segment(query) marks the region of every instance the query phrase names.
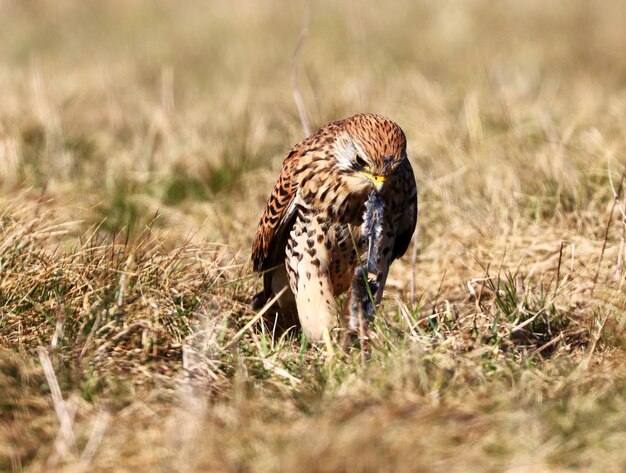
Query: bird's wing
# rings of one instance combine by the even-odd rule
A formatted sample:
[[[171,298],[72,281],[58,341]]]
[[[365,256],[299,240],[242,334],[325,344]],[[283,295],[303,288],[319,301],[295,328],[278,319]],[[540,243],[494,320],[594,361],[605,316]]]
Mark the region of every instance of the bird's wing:
[[[407,202],[400,220],[400,224],[398,228],[394,243],[392,254],[392,260],[400,258],[407,251],[416,227],[418,211],[418,207],[417,186],[410,162],[406,159],[405,174],[405,182],[407,198]]]
[[[283,241],[287,236],[296,212],[295,198],[297,193],[297,178],[296,173],[297,161],[300,156],[298,146],[290,151],[284,160],[282,169],[276,185],[273,190],[258,226],[254,239],[252,250],[253,269],[258,272],[267,270],[277,265],[280,257],[284,252],[286,243]]]

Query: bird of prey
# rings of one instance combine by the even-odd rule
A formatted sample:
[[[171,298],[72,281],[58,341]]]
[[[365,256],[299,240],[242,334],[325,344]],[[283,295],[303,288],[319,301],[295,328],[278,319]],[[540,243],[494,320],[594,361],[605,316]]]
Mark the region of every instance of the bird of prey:
[[[291,149],[284,159],[282,170],[259,223],[252,249],[253,270],[263,273],[264,288],[252,301],[253,308],[259,309],[278,293],[279,316],[288,323],[299,324],[309,341],[322,341],[339,320],[344,329],[355,331],[354,322],[350,323],[350,294],[358,285],[353,282],[364,273],[358,270],[367,261],[367,272],[375,275],[373,299],[376,305],[380,303],[391,263],[406,252],[415,229],[417,217],[417,188],[412,168],[406,153],[406,138],[401,128],[390,119],[376,114],[364,113],[329,123]],[[371,225],[366,214],[378,215],[378,221],[373,223],[378,235],[373,250]],[[348,290],[348,294],[341,315],[335,298]],[[368,211],[366,203],[380,202],[379,211]]]

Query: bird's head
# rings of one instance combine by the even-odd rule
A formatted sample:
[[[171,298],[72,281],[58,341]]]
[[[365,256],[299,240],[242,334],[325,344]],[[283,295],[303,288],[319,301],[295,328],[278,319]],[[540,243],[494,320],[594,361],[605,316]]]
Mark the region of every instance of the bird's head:
[[[384,188],[386,180],[391,176],[406,157],[406,138],[401,128],[388,118],[378,115],[366,113],[357,115],[343,120],[341,130],[334,144],[334,156],[337,161],[339,172],[354,190],[365,190],[374,187],[378,192]]]

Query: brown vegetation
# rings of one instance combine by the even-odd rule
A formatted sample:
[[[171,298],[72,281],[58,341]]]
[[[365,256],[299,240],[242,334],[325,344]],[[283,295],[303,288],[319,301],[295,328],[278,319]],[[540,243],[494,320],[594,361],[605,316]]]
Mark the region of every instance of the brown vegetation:
[[[291,85],[291,59],[304,23],[306,4],[271,2],[3,1],[0,7],[0,471],[390,471],[623,472],[626,468],[626,366],[624,362],[626,193],[623,183],[626,111],[625,11],[621,2],[337,2],[311,2],[309,32],[298,54],[298,85],[312,127],[365,110],[389,115],[404,128],[420,192],[419,231],[406,258],[394,264],[384,304],[376,320],[371,355],[366,361],[357,353],[328,359],[322,347],[310,346],[297,335],[276,338],[247,305],[261,281],[250,273],[249,248],[256,223],[286,151],[304,136]]]

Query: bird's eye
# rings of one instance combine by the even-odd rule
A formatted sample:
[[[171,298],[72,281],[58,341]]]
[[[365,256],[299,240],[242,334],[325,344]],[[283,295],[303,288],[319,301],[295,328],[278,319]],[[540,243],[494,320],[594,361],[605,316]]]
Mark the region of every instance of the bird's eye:
[[[355,163],[359,166],[366,169],[369,169],[370,167],[366,161],[359,155],[357,154],[355,157]]]

